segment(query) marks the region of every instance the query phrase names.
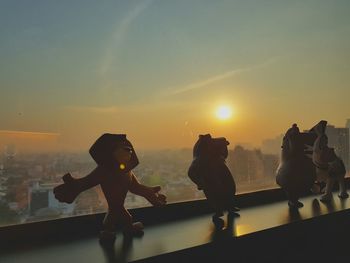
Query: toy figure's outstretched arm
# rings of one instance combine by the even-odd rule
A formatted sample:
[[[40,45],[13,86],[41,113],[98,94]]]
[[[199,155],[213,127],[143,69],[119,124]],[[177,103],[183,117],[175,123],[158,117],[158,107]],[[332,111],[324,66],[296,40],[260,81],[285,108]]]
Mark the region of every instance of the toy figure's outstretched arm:
[[[131,172],[130,171],[131,177],[131,182],[130,186],[129,191],[137,195],[141,196],[145,198],[154,206],[161,206],[166,204],[166,196],[158,192],[162,189],[161,188],[160,186],[149,187],[142,184],[138,181],[135,175]]]
[[[97,185],[100,184],[102,176],[101,168],[97,167],[90,173],[84,177],[76,179],[72,177],[70,173],[65,174],[62,178],[64,183],[54,188],[54,192],[56,199],[61,202],[72,203],[75,199],[80,193]]]

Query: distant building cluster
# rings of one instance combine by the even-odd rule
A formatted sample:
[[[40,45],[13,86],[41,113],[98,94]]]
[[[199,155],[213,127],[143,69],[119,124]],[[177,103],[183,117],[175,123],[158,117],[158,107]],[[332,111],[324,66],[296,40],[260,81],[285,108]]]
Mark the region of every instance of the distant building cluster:
[[[96,187],[80,194],[76,200],[70,205],[58,202],[54,197],[53,188],[61,182],[62,175],[69,171],[76,177],[84,176],[96,166],[90,157],[84,154],[50,154],[13,155],[9,156],[3,153],[1,160],[0,173],[0,201],[4,205],[2,213],[14,215],[5,222],[0,222],[2,224],[21,223],[70,216],[102,212],[106,211],[106,204],[100,188]],[[189,179],[187,175],[187,170],[192,159],[192,149],[183,149],[181,150],[168,150],[140,153],[140,164],[134,171],[138,178],[145,184],[162,186],[162,190],[167,196],[169,202],[176,202],[204,198],[203,192],[197,190],[195,186]],[[266,188],[274,186],[274,172],[278,163],[278,155],[265,155],[259,150],[247,150],[238,145],[229,155],[228,164],[238,184],[238,191],[243,192]],[[126,206],[130,208],[149,206],[149,203],[143,198],[129,193],[126,200]]]
[[[349,168],[349,163],[350,159],[349,152],[349,127],[336,127],[332,125],[327,125],[326,132],[326,133],[328,137],[328,142],[329,146],[334,148],[336,153],[343,161],[347,169]],[[349,122],[346,123],[349,125]]]

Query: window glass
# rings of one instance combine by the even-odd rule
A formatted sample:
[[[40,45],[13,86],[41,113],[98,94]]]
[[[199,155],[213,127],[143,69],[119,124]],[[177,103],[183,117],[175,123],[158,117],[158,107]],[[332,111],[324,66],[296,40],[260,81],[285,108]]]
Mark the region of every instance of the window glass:
[[[301,130],[308,130],[323,118],[331,125],[327,130],[330,143],[349,168],[349,122],[350,20],[350,2],[341,0],[295,1],[228,1],[224,0],[136,1],[23,1],[1,0],[0,8],[0,226],[106,211],[106,205],[99,186],[84,192],[70,205],[57,202],[51,189],[60,183],[63,175],[69,171],[74,177],[83,177],[97,166],[88,153],[89,146],[103,133],[125,133],[133,144],[141,162],[134,171],[139,180],[148,185],[161,185],[170,203],[204,198],[187,176],[187,171],[192,159],[192,148],[199,135],[209,133],[214,137],[226,137],[230,143],[227,164],[235,179],[239,193],[275,188],[275,172],[278,165],[283,133],[296,122]],[[127,208],[149,206],[143,198],[129,194],[126,200]]]

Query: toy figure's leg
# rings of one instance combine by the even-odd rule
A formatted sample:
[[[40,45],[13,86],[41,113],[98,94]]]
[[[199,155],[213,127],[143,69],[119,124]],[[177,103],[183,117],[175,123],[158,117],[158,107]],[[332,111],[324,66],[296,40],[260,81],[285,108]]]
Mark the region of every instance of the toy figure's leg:
[[[128,235],[137,236],[142,235],[143,233],[144,226],[143,225],[141,222],[137,222],[133,223],[132,221],[132,217],[128,211],[124,206],[123,206],[118,209],[119,217],[123,225],[123,230],[124,234]]]
[[[299,198],[299,196],[297,194],[289,192],[286,191],[286,193],[288,200],[288,204],[290,208],[300,208],[304,206],[303,203],[298,200]]]
[[[223,212],[224,211],[217,211],[212,217],[212,221],[217,229],[221,230],[224,226],[224,221],[221,217],[224,215]]]
[[[116,235],[116,231],[117,217],[116,213],[115,213],[110,210],[106,213],[104,220],[103,221],[103,229],[100,233],[100,241],[103,242],[114,242]]]
[[[161,189],[161,186],[149,187],[141,184],[133,173],[131,173],[131,178],[132,180],[129,189],[129,191],[137,195],[139,195],[145,198],[154,206],[161,206],[166,204],[166,196],[162,194],[158,193]]]
[[[335,179],[330,177],[327,180],[326,188],[325,190],[325,194],[321,196],[320,201],[324,202],[328,202],[331,201],[332,197],[332,192],[335,181]]]
[[[229,212],[227,216],[227,231],[228,229],[229,233],[232,233],[234,237],[235,235],[236,237],[236,233],[234,228],[235,222],[235,218],[236,218],[238,214],[239,217],[239,214],[235,213],[233,213]]]
[[[236,213],[238,215],[236,212],[239,212],[240,210],[240,208],[236,206],[236,203],[235,198],[232,198],[228,207],[228,212],[231,213],[235,214]]]
[[[103,224],[103,230],[100,234],[100,240],[113,240],[115,239],[117,224],[119,220],[121,224],[123,229],[124,234],[128,235],[137,236],[142,235],[144,226],[141,222],[132,223],[132,217],[128,211],[123,206],[118,208],[109,209],[104,219]]]
[[[325,189],[326,183],[322,181],[315,181],[314,185],[312,186],[311,191],[312,193],[317,194],[325,193]]]
[[[236,206],[233,206],[231,210],[231,212],[239,212],[240,210],[240,208]]]
[[[343,199],[348,198],[349,196],[348,192],[347,194],[346,184],[345,186],[345,181],[344,177],[342,177],[338,179],[339,187],[340,192],[338,196]]]
[[[238,210],[234,210],[228,211],[228,215],[231,217],[240,217],[240,214],[237,212],[241,210],[240,209]]]
[[[232,198],[227,207],[227,211],[229,215],[227,216],[238,217],[240,216],[238,212],[240,211],[240,208],[236,207],[235,205],[236,203],[234,198]]]
[[[121,226],[124,233],[130,235],[138,235],[142,234],[143,225],[141,223],[137,223],[133,224],[132,217],[128,211],[124,206],[124,202],[128,191],[129,186],[131,182],[129,174],[121,174],[117,176],[110,177],[105,180],[101,181],[101,187],[106,199],[109,208],[103,225],[105,231],[114,232],[117,223]]]
[[[118,218],[118,214],[115,210],[109,209],[105,216],[104,220],[103,221],[103,227],[105,231],[112,232],[116,232]]]
[[[321,188],[319,184],[319,182],[315,182],[311,188],[312,189],[310,189],[313,194],[319,194],[321,192]]]

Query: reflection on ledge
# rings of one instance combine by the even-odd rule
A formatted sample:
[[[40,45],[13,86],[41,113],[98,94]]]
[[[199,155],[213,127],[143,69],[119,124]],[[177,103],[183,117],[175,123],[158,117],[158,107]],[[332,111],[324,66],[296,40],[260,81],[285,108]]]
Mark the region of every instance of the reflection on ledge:
[[[133,238],[129,236],[125,236],[122,240],[122,243],[120,247],[118,247],[114,245],[104,245],[100,244],[101,247],[104,252],[105,258],[106,258],[106,262],[114,263],[115,262],[127,262],[128,260],[128,255],[129,253],[132,249],[133,242]]]

